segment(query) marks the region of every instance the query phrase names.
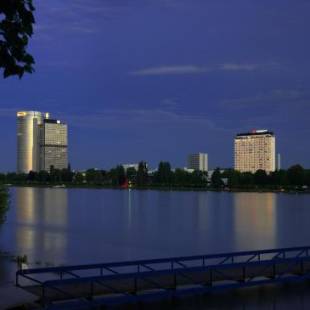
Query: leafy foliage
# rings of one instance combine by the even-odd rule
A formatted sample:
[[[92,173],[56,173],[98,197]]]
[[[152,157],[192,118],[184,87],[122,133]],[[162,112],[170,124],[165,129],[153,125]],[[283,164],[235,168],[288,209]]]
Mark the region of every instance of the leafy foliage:
[[[117,166],[108,171],[95,169],[89,169],[84,172],[71,171],[70,167],[61,170],[51,167],[50,172],[45,171],[35,172],[31,171],[27,174],[20,174],[14,173],[0,174],[0,189],[2,184],[27,185],[53,185],[62,184],[84,186],[94,186],[119,187],[129,183],[138,188],[154,187],[161,188],[185,188],[198,189],[207,188],[219,190],[223,189],[242,190],[262,189],[275,190],[310,190],[310,170],[297,165],[293,166],[287,170],[281,170],[272,172],[268,174],[264,170],[259,170],[254,173],[248,172],[243,173],[232,169],[222,170],[218,168],[208,175],[209,173],[195,170],[191,172],[181,169],[171,169],[170,162],[160,162],[157,171],[148,171],[146,162],[141,161],[137,170],[133,168],[124,169],[122,165]]]
[[[215,168],[217,169],[213,172],[211,179],[211,183],[213,187],[217,189],[222,187],[223,185],[221,173],[219,168]]]
[[[0,187],[0,224],[2,224],[5,220],[6,210],[7,212],[8,206],[8,192],[6,188],[2,187]]]
[[[136,179],[136,182],[137,186],[144,186],[148,185],[148,171],[146,162],[143,162],[143,161],[139,163]],[[128,172],[127,170],[127,174],[128,176]]]
[[[160,162],[158,168],[158,170],[155,175],[155,182],[158,183],[165,185],[169,185],[171,184],[173,179],[173,175],[171,170],[171,166],[169,162]]]
[[[16,75],[20,78],[24,75],[25,72],[29,73],[33,72],[34,59],[27,51],[29,39],[33,34],[33,25],[35,21],[33,14],[35,9],[32,3],[32,0],[1,0],[0,3],[0,70],[2,67],[4,78],[11,76]]]

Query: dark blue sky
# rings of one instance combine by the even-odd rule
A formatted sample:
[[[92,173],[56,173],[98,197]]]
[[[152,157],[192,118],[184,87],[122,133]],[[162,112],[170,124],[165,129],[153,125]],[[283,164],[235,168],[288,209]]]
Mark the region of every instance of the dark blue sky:
[[[236,133],[257,128],[268,128],[276,133],[278,150],[282,155],[284,167],[298,162],[310,168],[310,42],[309,38],[310,20],[310,1],[299,0],[92,0],[34,0],[37,9],[36,14],[37,23],[30,49],[36,60],[36,73],[21,80],[14,78],[0,80],[0,125],[1,153],[0,170],[15,170],[16,134],[15,112],[20,109],[47,111],[69,124],[70,162],[74,168],[100,167],[108,168],[119,163],[134,162],[145,159],[154,167],[161,160],[169,160],[173,166],[185,166],[188,153],[201,151],[209,153],[210,166],[230,167],[233,161],[233,138]]]

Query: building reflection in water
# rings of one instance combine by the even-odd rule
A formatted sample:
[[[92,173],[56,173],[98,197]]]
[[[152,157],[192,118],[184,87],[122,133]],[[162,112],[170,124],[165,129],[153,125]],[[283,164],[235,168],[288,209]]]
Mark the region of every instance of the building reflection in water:
[[[60,263],[64,261],[67,250],[67,236],[68,206],[67,189],[38,188],[16,188],[16,216],[17,220],[16,239],[16,248],[19,255],[27,255],[30,263],[37,261],[44,263]]]
[[[273,248],[277,246],[276,242],[277,240],[276,231],[277,233],[276,212],[277,194],[273,193],[234,193],[234,208],[235,234],[235,247],[240,250],[257,249]]]

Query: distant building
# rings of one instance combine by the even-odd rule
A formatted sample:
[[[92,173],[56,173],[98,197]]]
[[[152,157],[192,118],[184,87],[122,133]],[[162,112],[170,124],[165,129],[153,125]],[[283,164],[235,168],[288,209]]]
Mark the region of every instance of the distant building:
[[[139,165],[140,164],[135,164],[137,163],[133,164],[122,164],[123,167],[126,172],[128,170],[126,169],[133,168],[137,171],[138,171]]]
[[[183,169],[185,172],[192,173],[196,170],[192,169],[191,169],[187,167],[184,167]]]
[[[17,114],[17,173],[27,173],[31,171],[50,170],[50,166],[61,169],[66,168],[68,164],[67,153],[67,125],[61,124],[59,121],[49,120],[49,113],[45,113],[34,111],[19,111]]]
[[[204,153],[199,153],[195,154],[192,154],[188,156],[188,164],[187,168],[190,169],[202,171],[208,171],[208,154]]]
[[[234,141],[234,164],[235,170],[242,172],[250,172],[254,173],[258,170],[264,170],[268,173],[275,171],[275,137],[274,133],[267,130],[254,130],[254,131],[246,133],[237,134]]]
[[[50,169],[52,166],[56,169],[64,169],[68,167],[68,139],[67,124],[63,124],[58,120],[44,119],[42,125],[40,125],[40,170],[50,171]]]

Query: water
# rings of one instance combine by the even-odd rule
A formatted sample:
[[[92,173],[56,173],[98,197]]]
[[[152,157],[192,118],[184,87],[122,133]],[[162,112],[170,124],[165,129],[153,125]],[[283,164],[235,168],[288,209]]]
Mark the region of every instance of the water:
[[[0,233],[0,249],[16,255],[27,255],[30,264],[36,266],[90,263],[166,257],[283,247],[310,245],[309,221],[310,217],[310,195],[267,193],[229,193],[207,192],[142,191],[45,188],[11,188],[11,204],[6,223],[2,227]],[[0,273],[0,281],[12,276],[13,268],[5,267]]]

